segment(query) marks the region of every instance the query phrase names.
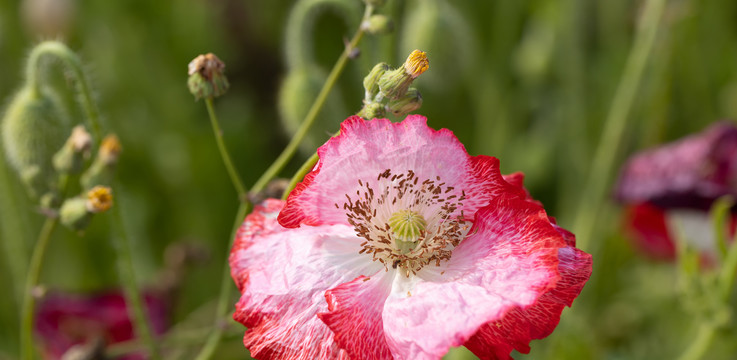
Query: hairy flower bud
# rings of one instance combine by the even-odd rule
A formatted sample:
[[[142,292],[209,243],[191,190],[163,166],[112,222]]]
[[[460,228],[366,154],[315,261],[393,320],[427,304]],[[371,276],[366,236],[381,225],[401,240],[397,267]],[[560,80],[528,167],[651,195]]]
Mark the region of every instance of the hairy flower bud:
[[[422,104],[422,97],[419,91],[415,88],[410,88],[402,97],[396,100],[393,100],[388,103],[387,108],[391,111],[394,116],[401,117],[416,110],[420,108]]]
[[[379,83],[380,90],[388,99],[398,99],[402,97],[415,79],[429,68],[429,61],[424,51],[414,50],[408,57],[401,67],[392,71],[388,71],[380,78]]]
[[[391,33],[394,29],[394,25],[392,20],[384,15],[378,14],[372,16],[361,24],[362,27],[367,33],[375,35],[383,35]]]
[[[76,174],[81,171],[84,161],[89,157],[92,140],[91,136],[82,125],[78,125],[73,130],[71,135],[63,147],[53,156],[53,163],[54,167],[59,173],[68,174]]]
[[[363,83],[366,93],[366,99],[369,100],[373,99],[379,91],[379,79],[383,76],[386,71],[391,70],[388,64],[382,62],[374,66],[367,76],[364,78]]]
[[[57,177],[52,164],[52,158],[55,152],[62,147],[65,140],[64,133],[69,120],[66,113],[56,93],[50,88],[35,89],[30,87],[23,87],[13,98],[2,120],[2,139],[6,157],[13,168],[17,171],[28,190],[30,195],[35,198],[55,189],[57,181]]]
[[[189,73],[188,85],[190,92],[198,99],[203,98],[218,97],[227,92],[229,85],[228,81],[224,74],[225,65],[215,54],[210,53],[203,55],[199,55],[188,64],[188,75]]]

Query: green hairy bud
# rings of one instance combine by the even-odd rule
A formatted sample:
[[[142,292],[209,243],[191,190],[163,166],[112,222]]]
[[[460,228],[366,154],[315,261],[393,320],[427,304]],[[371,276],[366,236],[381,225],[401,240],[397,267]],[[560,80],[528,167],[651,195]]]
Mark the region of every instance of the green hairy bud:
[[[389,102],[387,108],[391,111],[394,116],[401,117],[416,110],[420,108],[422,104],[422,97],[420,93],[417,89],[413,88],[409,88],[403,97]]]
[[[6,156],[9,162],[18,173],[32,197],[36,198],[50,191],[55,191],[57,180],[57,175],[52,164],[52,157],[64,144],[68,123],[68,117],[56,93],[51,88],[43,88],[36,90],[30,87],[23,87],[12,99],[2,120],[2,140]]]

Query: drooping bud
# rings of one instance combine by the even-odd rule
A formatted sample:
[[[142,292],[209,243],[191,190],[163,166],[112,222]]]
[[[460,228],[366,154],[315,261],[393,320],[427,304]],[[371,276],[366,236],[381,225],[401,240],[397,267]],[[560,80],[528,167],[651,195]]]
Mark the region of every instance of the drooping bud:
[[[18,173],[32,197],[36,198],[56,188],[58,179],[52,164],[52,158],[55,152],[62,147],[65,140],[66,127],[69,122],[66,112],[55,92],[50,88],[41,88],[23,87],[14,97],[7,109],[2,121],[2,138],[6,157],[11,165]]]
[[[385,117],[385,107],[380,103],[366,103],[363,107],[356,115],[368,120],[376,118],[381,118]]]
[[[362,29],[364,29],[367,33],[375,35],[383,35],[391,33],[394,29],[394,25],[392,20],[385,15],[377,14],[370,17],[361,24]]]
[[[90,189],[95,185],[110,185],[112,181],[112,177],[119,158],[120,153],[122,149],[120,142],[116,135],[112,134],[105,137],[102,142],[96,158],[81,178],[81,183],[85,189]]]
[[[372,100],[379,91],[379,79],[383,76],[386,71],[391,70],[388,64],[382,62],[374,66],[367,76],[363,79],[363,85],[366,93],[364,97],[368,100]]]
[[[394,116],[401,117],[416,110],[420,108],[422,104],[422,97],[419,91],[415,88],[409,88],[405,95],[398,99],[390,101],[387,106]]]
[[[53,163],[54,167],[59,173],[66,174],[76,174],[81,171],[84,161],[89,157],[92,140],[91,136],[82,125],[78,125],[73,130],[71,135],[63,147],[53,156]]]
[[[188,85],[190,92],[194,95],[197,100],[201,98],[217,97],[226,93],[229,87],[228,81],[224,74],[225,65],[215,54],[209,53],[204,55],[199,55],[188,64],[188,75],[189,73]]]
[[[388,71],[380,78],[379,83],[380,90],[388,99],[397,99],[402,97],[415,79],[429,68],[429,61],[424,51],[414,50],[408,57],[401,67],[392,71]]]
[[[84,230],[89,224],[94,214],[106,211],[113,205],[113,199],[111,189],[105,186],[96,186],[90,190],[83,196],[79,196],[68,199],[63,203],[59,212],[59,219],[62,224],[76,231]]]

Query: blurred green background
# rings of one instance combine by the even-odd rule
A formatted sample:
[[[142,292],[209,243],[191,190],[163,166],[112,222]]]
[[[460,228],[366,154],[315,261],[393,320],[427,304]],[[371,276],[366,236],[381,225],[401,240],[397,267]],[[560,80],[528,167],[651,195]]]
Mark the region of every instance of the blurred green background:
[[[600,144],[605,121],[624,70],[645,1],[523,0],[464,1],[438,0],[391,0],[378,11],[395,20],[395,31],[389,35],[365,37],[361,44],[361,57],[350,62],[320,116],[307,146],[281,175],[287,178],[344,119],[360,109],[363,96],[362,79],[375,63],[385,61],[397,67],[413,48],[427,51],[431,68],[416,81],[425,102],[418,113],[426,115],[432,128],[451,128],[471,153],[500,157],[503,172],[524,171],[528,189],[564,227],[571,229],[580,202],[592,201],[603,210],[585,250],[594,254],[594,274],[571,310],[567,309],[557,330],[547,339],[532,342],[532,355],[514,354],[515,358],[554,359],[669,359],[679,354],[694,335],[694,319],[685,309],[674,265],[650,262],[635,253],[620,231],[619,209],[607,199],[582,199],[581,191],[590,174],[595,148]],[[136,271],[142,286],[153,286],[167,245],[179,242],[198,244],[207,250],[209,261],[189,270],[174,309],[174,321],[210,325],[232,222],[238,203],[214,143],[204,103],[194,101],[186,87],[187,63],[200,53],[215,52],[225,62],[231,90],[215,102],[226,142],[244,179],[250,186],[283,149],[295,120],[303,115],[360,19],[363,4],[358,0],[342,0],[290,14],[290,9],[318,1],[179,0],[169,1],[13,0],[0,2],[0,98],[8,99],[23,82],[24,61],[31,48],[42,39],[62,39],[83,58],[107,131],[118,134],[123,146],[116,199],[133,240]],[[616,164],[635,151],[694,132],[719,119],[737,117],[737,1],[669,0],[666,4],[655,41],[633,103]],[[118,282],[105,221],[96,221],[82,238],[65,229],[57,230],[43,268],[42,283],[50,288],[83,293],[115,287]],[[6,257],[1,257],[0,276],[5,296],[0,297],[0,358],[15,358],[18,351],[18,305],[12,290],[16,286]],[[28,255],[42,221],[13,175],[11,187],[1,191],[3,217],[16,212],[17,225],[0,233],[26,238]],[[737,353],[734,331],[719,335],[707,358],[734,359]],[[47,74],[65,95],[72,118],[81,123],[83,115],[57,66]],[[216,358],[245,358],[240,328],[235,327]],[[451,359],[470,356],[463,350],[450,353]],[[178,347],[197,349],[196,342]]]

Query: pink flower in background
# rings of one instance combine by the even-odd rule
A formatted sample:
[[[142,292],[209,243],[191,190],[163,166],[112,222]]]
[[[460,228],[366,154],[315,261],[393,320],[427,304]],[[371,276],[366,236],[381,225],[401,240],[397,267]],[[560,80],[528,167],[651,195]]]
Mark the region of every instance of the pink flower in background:
[[[248,327],[243,342],[256,359],[440,359],[451,347],[464,345],[483,359],[509,359],[511,350],[529,352],[529,340],[547,337],[558,324],[561,311],[577,297],[591,272],[591,256],[575,248],[574,235],[556,226],[538,203],[530,198],[522,185],[522,174],[511,175],[508,182],[501,176],[497,159],[485,156],[470,157],[451,131],[429,129],[423,116],[408,116],[401,124],[382,119],[367,121],[354,116],[343,123],[339,134],[317,150],[321,160],[285,201],[267,200],[248,216],[238,234],[230,256],[231,273],[242,294],[234,318]]]
[[[47,294],[38,306],[35,326],[37,334],[41,340],[46,358],[51,359],[60,359],[73,345],[86,344],[101,338],[106,345],[134,339],[135,335],[123,294],[119,292],[109,292],[92,296],[55,293]],[[170,306],[162,297],[149,292],[145,297],[145,302],[153,329],[157,334],[163,333],[166,329],[168,322],[167,310]],[[142,355],[128,355],[120,359],[144,359]]]
[[[644,151],[631,157],[622,169],[616,189],[616,198],[627,206],[625,217],[626,227],[637,247],[649,256],[660,259],[673,259],[675,255],[674,234],[681,233],[691,246],[701,251],[706,258],[713,257],[716,247],[713,230],[708,212],[714,201],[725,194],[737,197],[737,127],[730,123],[720,121],[702,132],[656,148]]]

